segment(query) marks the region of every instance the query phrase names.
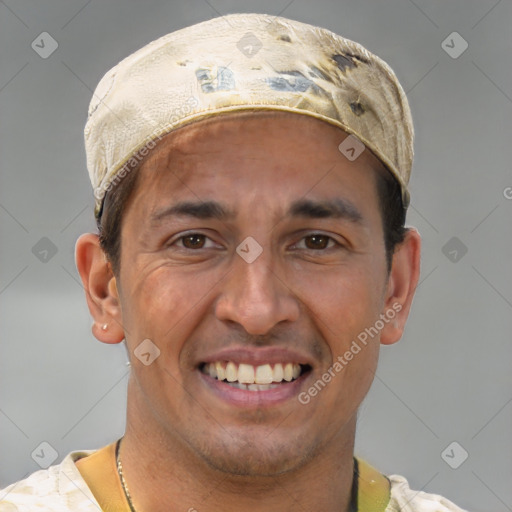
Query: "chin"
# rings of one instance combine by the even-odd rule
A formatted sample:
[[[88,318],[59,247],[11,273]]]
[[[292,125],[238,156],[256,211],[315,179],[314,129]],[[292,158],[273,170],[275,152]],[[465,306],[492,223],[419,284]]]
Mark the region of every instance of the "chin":
[[[311,459],[313,450],[306,450],[304,446],[295,439],[290,444],[290,440],[282,442],[266,443],[262,440],[236,440],[232,438],[221,445],[200,450],[199,455],[212,469],[234,476],[265,477],[272,477],[300,469],[304,465]]]

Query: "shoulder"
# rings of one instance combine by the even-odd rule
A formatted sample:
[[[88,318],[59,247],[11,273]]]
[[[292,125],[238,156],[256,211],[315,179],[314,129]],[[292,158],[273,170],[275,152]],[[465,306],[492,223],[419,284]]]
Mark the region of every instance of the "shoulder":
[[[466,512],[444,497],[435,494],[431,494],[421,491],[415,491],[410,489],[408,482],[403,476],[397,475],[387,476],[391,483],[391,497],[386,512]]]
[[[60,464],[52,466],[45,470],[36,471],[26,478],[10,485],[0,491],[0,512],[35,512],[52,511],[59,512],[72,511],[87,512],[91,511],[98,512],[99,507],[96,501],[75,465],[75,461],[94,452],[90,451],[79,451],[68,454]]]

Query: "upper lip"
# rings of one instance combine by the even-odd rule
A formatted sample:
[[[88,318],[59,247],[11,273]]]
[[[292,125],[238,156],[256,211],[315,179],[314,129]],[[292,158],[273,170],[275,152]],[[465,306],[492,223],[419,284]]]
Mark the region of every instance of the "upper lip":
[[[230,361],[236,364],[247,364],[257,366],[265,364],[292,363],[313,366],[312,358],[309,356],[299,351],[291,349],[279,347],[236,347],[228,347],[207,355],[199,361],[199,365],[206,363],[213,363],[223,361]]]

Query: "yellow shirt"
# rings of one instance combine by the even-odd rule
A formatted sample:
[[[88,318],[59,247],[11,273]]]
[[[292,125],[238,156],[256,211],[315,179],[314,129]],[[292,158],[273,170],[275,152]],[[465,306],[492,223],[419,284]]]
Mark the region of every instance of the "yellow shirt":
[[[99,512],[100,508],[106,512],[129,512],[129,506],[125,498],[117,472],[115,457],[115,442],[99,450],[83,450],[69,453],[60,464],[54,465],[45,470],[36,471],[26,478],[10,485],[0,491],[0,512],[89,512]],[[397,475],[384,476],[361,459],[356,458],[358,477],[354,489],[358,503],[357,512],[467,512],[441,496],[411,489],[403,476]]]
[[[75,462],[77,468],[104,512],[131,512],[123,490],[117,471],[115,453],[117,443],[113,443]],[[390,499],[390,481],[383,475],[364,461],[357,458],[355,462],[358,476],[355,486],[355,490],[357,497],[357,510],[361,512],[385,512]]]

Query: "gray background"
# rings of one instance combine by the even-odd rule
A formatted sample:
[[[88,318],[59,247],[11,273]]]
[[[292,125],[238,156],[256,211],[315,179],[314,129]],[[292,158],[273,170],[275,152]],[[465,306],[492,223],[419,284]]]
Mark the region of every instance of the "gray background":
[[[125,347],[100,344],[90,334],[91,321],[74,263],[74,244],[80,233],[95,230],[92,193],[86,171],[82,132],[92,91],[105,72],[128,54],[167,32],[219,15],[234,12],[265,12],[323,26],[359,42],[386,60],[398,75],[410,99],[417,135],[409,223],[417,227],[423,238],[422,278],[403,341],[382,349],[380,366],[371,392],[361,408],[356,452],[386,473],[405,474],[413,488],[445,495],[464,508],[484,512],[512,510],[512,383],[510,334],[512,330],[511,143],[512,110],[511,1],[495,0],[429,1],[425,0],[263,1],[192,0],[185,2],[154,0],[143,1],[56,0],[50,1],[0,0],[1,67],[0,86],[0,230],[0,338],[0,419],[1,443],[0,486],[4,486],[40,468],[31,454],[41,453],[40,442],[48,442],[58,453],[57,463],[70,450],[98,448],[123,434],[127,371]],[[43,59],[30,45],[46,31],[59,43],[55,52]],[[457,59],[449,55],[464,48],[455,31],[470,45]],[[464,450],[470,455],[457,469],[450,468],[463,460]],[[43,444],[46,459],[54,452]],[[456,445],[441,455],[454,440]]]

